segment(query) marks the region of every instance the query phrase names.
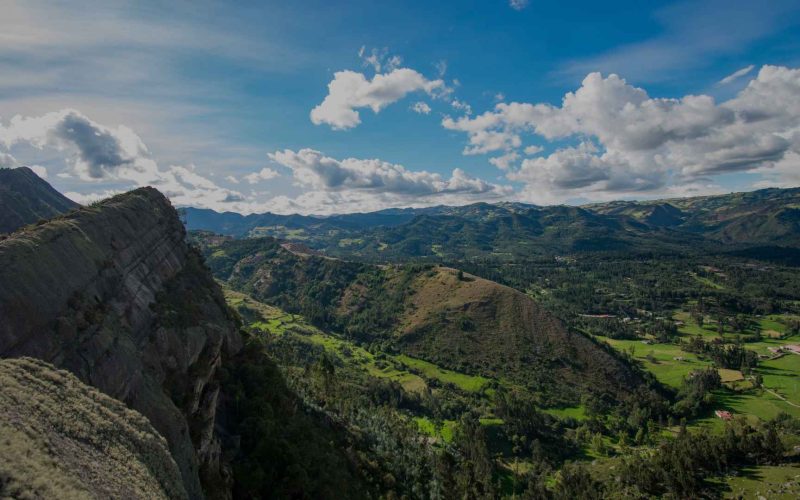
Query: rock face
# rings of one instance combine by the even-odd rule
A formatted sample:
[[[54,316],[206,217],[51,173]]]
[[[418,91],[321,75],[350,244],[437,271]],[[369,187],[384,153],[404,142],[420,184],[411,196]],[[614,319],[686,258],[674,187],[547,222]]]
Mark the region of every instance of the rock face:
[[[154,188],[141,188],[19,232],[0,242],[0,358],[30,356],[52,363],[143,414],[166,439],[190,498],[202,498],[204,489],[224,492],[228,476],[220,456],[220,443],[214,429],[219,386],[214,376],[220,363],[239,349],[241,340],[221,292],[196,253],[185,244],[185,233],[174,207]]]
[[[142,499],[183,499],[187,497],[177,465],[170,454],[165,440],[140,413],[127,408],[120,402],[82,383],[74,376],[42,361],[29,358],[0,360],[0,480],[0,498],[119,498]]]
[[[27,224],[35,223],[39,220],[53,217],[78,207],[79,205],[65,197],[27,167],[22,167],[13,169],[0,169],[0,233],[10,233]]]

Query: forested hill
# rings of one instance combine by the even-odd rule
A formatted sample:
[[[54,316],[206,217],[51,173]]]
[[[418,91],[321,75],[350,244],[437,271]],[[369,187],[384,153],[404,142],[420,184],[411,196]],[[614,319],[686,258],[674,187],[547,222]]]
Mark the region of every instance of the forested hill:
[[[800,188],[790,189],[768,189],[746,193],[646,202],[614,202],[581,207],[559,206],[540,207],[516,203],[487,204],[481,203],[458,207],[434,207],[422,209],[388,210],[365,214],[348,214],[325,217],[267,214],[246,216],[188,208],[184,209],[188,228],[206,230],[237,237],[271,236],[290,241],[299,241],[328,255],[388,262],[411,259],[450,260],[480,257],[514,259],[536,255],[559,255],[580,252],[654,253],[669,254],[719,250],[719,242],[724,242],[734,251],[760,246],[797,248],[800,244]]]
[[[304,316],[318,326],[341,333],[362,344],[409,355],[468,374],[508,380],[524,386],[544,399],[559,403],[578,403],[582,393],[607,391],[622,398],[642,383],[635,372],[585,336],[570,332],[531,298],[515,290],[450,268],[428,265],[375,266],[292,252],[284,248],[279,241],[269,238],[240,240],[207,238],[199,234],[200,241],[212,272],[234,289],[249,293],[258,300]]]
[[[9,233],[27,224],[34,223],[41,219],[47,219],[66,212],[79,206],[79,205],[61,194],[27,167],[21,167],[12,169],[0,169],[0,233]]]

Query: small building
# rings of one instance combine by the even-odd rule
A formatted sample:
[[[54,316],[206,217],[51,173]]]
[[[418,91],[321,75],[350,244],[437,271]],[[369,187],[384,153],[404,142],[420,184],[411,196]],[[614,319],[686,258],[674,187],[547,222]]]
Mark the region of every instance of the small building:
[[[682,356],[677,356],[673,358],[676,361],[685,361],[685,358]]]
[[[725,421],[730,421],[733,417],[732,413],[728,411],[724,410],[715,410],[715,415],[719,418]]]
[[[800,345],[794,344],[790,345],[784,345],[782,350],[787,351],[796,354],[800,355]]]

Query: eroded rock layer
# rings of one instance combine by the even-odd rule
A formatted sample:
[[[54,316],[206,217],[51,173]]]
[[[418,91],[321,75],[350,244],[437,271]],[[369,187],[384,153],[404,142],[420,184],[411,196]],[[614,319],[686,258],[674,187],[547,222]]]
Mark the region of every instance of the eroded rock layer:
[[[193,498],[203,497],[202,482],[214,483],[214,490],[227,480],[225,469],[220,460],[220,446],[214,428],[219,387],[214,375],[222,359],[237,352],[241,341],[222,295],[197,254],[184,243],[184,229],[174,208],[155,188],[141,188],[16,233],[0,243],[0,357],[32,356],[68,370],[85,382],[142,413],[165,438],[181,474],[186,492]]]

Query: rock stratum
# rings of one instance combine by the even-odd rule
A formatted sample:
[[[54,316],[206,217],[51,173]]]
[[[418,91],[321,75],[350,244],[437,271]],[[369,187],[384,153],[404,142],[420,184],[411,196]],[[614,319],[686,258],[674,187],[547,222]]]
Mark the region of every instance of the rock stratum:
[[[240,349],[241,338],[220,290],[204,266],[201,257],[186,244],[184,229],[175,210],[164,196],[153,188],[141,188],[34,226],[28,226],[0,242],[0,358],[33,357],[55,365],[144,415],[164,438],[179,471],[184,490],[189,498],[229,495],[230,474],[222,460],[220,439],[215,429],[219,392],[216,368]]]

